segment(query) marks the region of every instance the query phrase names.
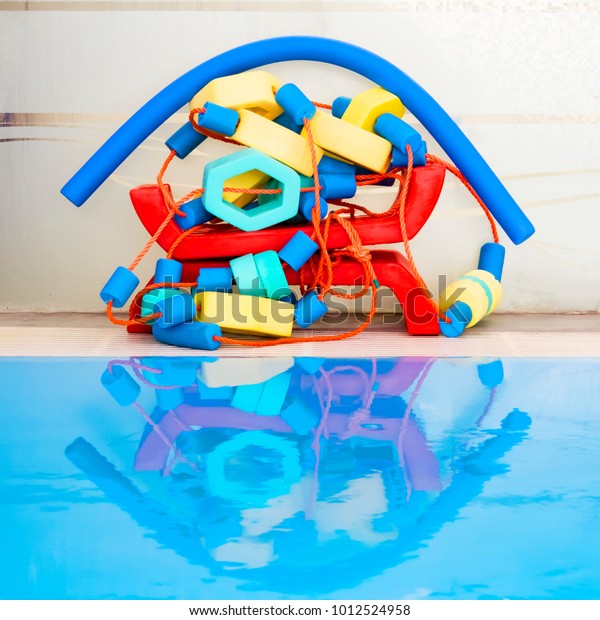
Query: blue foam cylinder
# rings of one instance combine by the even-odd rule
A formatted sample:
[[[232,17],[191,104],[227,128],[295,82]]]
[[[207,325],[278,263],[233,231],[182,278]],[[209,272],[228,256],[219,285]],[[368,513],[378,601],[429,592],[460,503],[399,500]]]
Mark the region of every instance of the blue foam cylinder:
[[[414,128],[400,118],[390,113],[384,113],[378,117],[374,125],[374,131],[380,136],[392,143],[392,145],[406,153],[406,144],[410,145],[411,149],[416,153],[422,142],[422,137]]]
[[[325,155],[323,155],[318,165],[318,171],[319,175],[332,174],[350,175],[354,176],[356,173],[356,165]],[[372,171],[368,171],[369,175],[373,173]]]
[[[478,269],[491,273],[500,283],[502,275],[505,255],[505,247],[498,243],[490,242],[484,244],[481,248],[478,265]]]
[[[225,136],[231,136],[235,133],[239,120],[239,116],[238,112],[213,103],[207,102],[204,106],[205,112],[197,115],[197,124],[201,127],[213,132],[221,134]]]
[[[466,303],[457,300],[446,312],[446,317],[452,321],[448,322],[440,320],[440,330],[443,335],[453,338],[461,335],[472,319],[472,312],[470,308]]]
[[[305,192],[301,193],[298,213],[308,221],[312,221],[312,211],[315,205],[315,196],[313,192]],[[328,205],[322,196],[320,199],[321,215],[322,219],[326,217],[328,212]]]
[[[294,121],[297,125],[302,125],[305,118],[309,120],[313,117],[316,111],[316,107],[296,85],[292,83],[287,83],[279,88],[275,94],[276,101]]]
[[[297,325],[303,329],[307,328],[327,313],[328,308],[318,297],[317,293],[315,291],[311,291],[305,295],[295,304],[294,317]]]
[[[392,151],[392,158],[391,165],[393,168],[402,167],[406,167],[408,164],[408,154],[393,146]],[[424,140],[416,151],[413,151],[413,167],[422,166],[426,165],[427,146]]]
[[[192,321],[196,315],[196,308],[194,300],[192,296],[186,293],[182,293],[158,301],[155,305],[152,314],[158,313],[162,314],[156,320],[153,326],[157,324],[160,328],[164,328]]]
[[[303,128],[303,124],[299,124],[295,122],[293,118],[285,112],[272,121],[296,133],[300,134]]]
[[[333,116],[337,118],[341,118],[347,109],[351,102],[351,98],[343,96],[339,96],[332,103],[332,109],[331,111]]]
[[[301,231],[297,231],[294,235],[278,253],[281,260],[286,262],[291,268],[297,271],[303,266],[318,249],[318,245],[307,235]]]
[[[367,50],[336,40],[306,36],[289,36],[256,41],[227,51],[204,62],[175,80],[146,103],[114,133],[64,186],[60,192],[77,206],[81,206],[132,152],[164,122],[192,99],[195,94],[213,79],[238,73],[271,63],[300,60],[328,63],[356,72],[400,98],[462,172],[512,241],[518,245],[534,234],[534,227],[486,162],[462,131],[438,103],[418,84],[393,64]]]
[[[165,144],[170,150],[174,150],[178,158],[183,159],[188,155],[203,142],[208,138],[196,130],[190,121],[188,121],[170,137],[167,140]]]
[[[206,210],[202,197],[198,197],[180,206],[179,210],[186,214],[185,217],[178,214],[174,215],[174,221],[182,230],[186,230],[214,219],[214,216]]]
[[[112,365],[112,373],[107,369],[102,373],[101,380],[102,384],[120,406],[127,406],[136,401],[140,393],[141,389],[139,385],[123,367],[118,365]]]
[[[157,260],[154,277],[154,283],[176,283],[181,282],[182,272],[183,266],[180,262],[173,259],[161,258]]]
[[[321,194],[323,198],[334,200],[353,197],[356,193],[357,185],[354,174],[324,174],[319,176],[319,180],[321,187]]]
[[[290,293],[279,298],[279,301],[287,303],[295,304],[298,300],[297,296],[296,295],[293,291],[290,291]]]
[[[215,350],[220,346],[220,342],[213,340],[215,336],[219,337],[222,333],[219,325],[195,321],[191,323],[184,323],[171,327],[166,328],[159,326],[156,322],[152,327],[152,332],[155,338],[162,343],[195,349],[210,350]]]
[[[197,282],[196,292],[212,291],[229,292],[233,291],[233,273],[231,267],[202,267],[199,271]]]
[[[114,308],[120,308],[124,306],[139,284],[139,279],[135,274],[125,267],[119,266],[112,275],[104,286],[100,293],[101,299],[106,303],[112,300]]]

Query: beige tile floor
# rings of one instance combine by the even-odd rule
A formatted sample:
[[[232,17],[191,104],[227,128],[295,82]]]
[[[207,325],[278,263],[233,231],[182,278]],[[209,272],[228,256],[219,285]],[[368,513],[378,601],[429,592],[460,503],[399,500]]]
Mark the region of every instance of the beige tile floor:
[[[258,355],[263,356],[289,355],[334,357],[397,356],[583,357],[600,357],[600,314],[588,315],[494,315],[456,339],[408,336],[402,324],[380,315],[370,328],[354,338],[328,343],[305,343],[256,349],[243,347],[223,346],[215,353],[222,356]],[[150,335],[127,334],[124,329],[108,323],[103,315],[85,314],[20,314],[0,314],[0,356],[70,356],[205,355],[205,352],[166,346],[156,342]],[[337,333],[332,326],[322,323],[303,335],[318,332],[322,334]],[[353,325],[351,320],[344,327]]]

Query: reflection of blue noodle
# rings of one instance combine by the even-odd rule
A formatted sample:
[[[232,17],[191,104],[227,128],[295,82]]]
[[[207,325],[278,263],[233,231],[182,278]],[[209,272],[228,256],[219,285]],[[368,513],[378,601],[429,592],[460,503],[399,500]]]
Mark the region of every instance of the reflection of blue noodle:
[[[507,470],[497,462],[522,441],[532,421],[527,414],[516,409],[506,416],[499,430],[460,460],[452,482],[415,522],[403,524],[401,538],[393,544],[386,544],[386,552],[376,547],[365,551],[357,548],[357,561],[339,563],[325,574],[316,566],[294,566],[294,580],[290,579],[289,573],[275,564],[259,569],[239,569],[234,573],[238,577],[255,583],[260,579],[269,584],[269,590],[315,593],[349,587],[363,580],[362,570],[368,569],[371,574],[398,563],[401,557],[420,548],[446,524],[454,520],[459,512],[481,493],[486,482]],[[90,444],[82,438],[77,438],[65,451],[67,457],[117,505],[143,527],[154,531],[158,542],[168,547],[195,564],[211,565],[215,572],[221,567],[209,554],[198,545],[198,536],[186,525],[172,518],[165,507],[149,500]],[[300,528],[308,526],[303,518],[302,523],[296,520],[295,524]],[[306,551],[299,546],[298,553]]]
[[[130,480],[121,473],[84,438],[79,437],[66,448],[65,455],[80,470],[106,495],[108,499],[133,518],[139,525],[156,533],[156,540],[194,563],[200,563],[204,555],[194,543],[195,533],[188,526],[177,521],[170,516],[167,508],[144,496]]]

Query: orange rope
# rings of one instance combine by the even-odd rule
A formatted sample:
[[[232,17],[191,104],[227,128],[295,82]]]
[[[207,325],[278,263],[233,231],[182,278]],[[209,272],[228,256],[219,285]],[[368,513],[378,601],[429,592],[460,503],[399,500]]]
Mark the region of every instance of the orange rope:
[[[315,101],[312,101],[313,105],[314,105],[317,107],[329,110],[333,109],[331,108],[333,107],[329,104],[319,102]]]

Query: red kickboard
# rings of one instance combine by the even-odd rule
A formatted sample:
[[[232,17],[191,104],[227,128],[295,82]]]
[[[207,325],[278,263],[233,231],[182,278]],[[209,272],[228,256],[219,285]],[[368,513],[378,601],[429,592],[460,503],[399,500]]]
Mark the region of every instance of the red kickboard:
[[[224,229],[187,237],[178,245],[173,254],[173,258],[184,261],[238,256],[242,254],[259,252],[270,249],[279,251],[297,230],[301,230],[310,236],[312,232],[312,224],[305,225],[285,224],[254,232],[245,232],[233,227],[224,225]],[[445,170],[440,164],[428,164],[413,170],[406,206],[406,223],[408,238],[412,239],[427,221],[436,205],[443,185]],[[131,190],[130,195],[136,213],[148,232],[153,235],[166,217],[168,210],[158,185],[144,185]],[[353,223],[364,245],[375,245],[401,242],[403,238],[397,216],[377,218],[360,215],[353,219]],[[167,252],[183,231],[175,222],[171,220],[157,240],[159,245]],[[329,249],[344,248],[349,242],[347,234],[339,224],[332,222],[327,244]]]

